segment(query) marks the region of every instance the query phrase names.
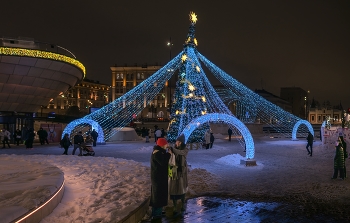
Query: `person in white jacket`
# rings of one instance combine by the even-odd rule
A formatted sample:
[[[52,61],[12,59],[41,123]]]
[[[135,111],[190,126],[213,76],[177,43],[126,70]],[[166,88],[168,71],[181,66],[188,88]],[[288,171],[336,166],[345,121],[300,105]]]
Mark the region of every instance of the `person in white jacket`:
[[[10,137],[10,132],[8,130],[4,129],[3,129],[0,134],[1,136],[2,141],[3,145],[2,149],[3,148],[5,148],[5,144],[7,144],[9,148],[11,148],[9,143]]]

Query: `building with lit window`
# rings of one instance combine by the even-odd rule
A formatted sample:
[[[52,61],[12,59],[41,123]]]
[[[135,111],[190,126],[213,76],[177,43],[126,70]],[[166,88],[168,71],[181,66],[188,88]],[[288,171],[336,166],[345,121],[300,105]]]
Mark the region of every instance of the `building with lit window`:
[[[329,104],[325,103],[321,105],[313,100],[312,101],[309,111],[308,120],[311,124],[321,124],[327,119],[329,119],[331,123],[330,124],[340,125],[342,122],[342,116],[343,112],[344,112],[341,104],[337,106],[331,106],[329,102]]]
[[[97,81],[90,80],[85,78],[84,80],[64,92],[62,92],[56,97],[51,99],[47,106],[43,106],[40,111],[41,116],[46,116],[51,114],[66,115],[70,108],[75,107],[79,108],[79,114],[74,114],[77,116],[82,116],[86,115],[90,113],[91,109],[101,108],[102,107],[110,102],[110,85],[102,84]]]
[[[155,65],[149,65],[145,64],[147,65],[137,66],[138,65],[130,66],[126,65],[122,66],[118,66],[116,65],[110,68],[112,72],[111,98],[112,101],[126,93],[146,79],[159,70],[163,66]],[[171,103],[169,99],[174,89],[170,88],[167,81],[164,87],[158,94],[151,103],[146,106],[137,119],[152,120],[167,120],[170,114],[169,108]]]

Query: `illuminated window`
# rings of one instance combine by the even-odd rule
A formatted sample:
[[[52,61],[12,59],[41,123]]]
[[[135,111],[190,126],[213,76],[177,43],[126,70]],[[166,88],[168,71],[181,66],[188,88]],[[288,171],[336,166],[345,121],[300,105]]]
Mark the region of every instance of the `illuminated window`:
[[[137,79],[140,79],[140,73],[137,73]]]

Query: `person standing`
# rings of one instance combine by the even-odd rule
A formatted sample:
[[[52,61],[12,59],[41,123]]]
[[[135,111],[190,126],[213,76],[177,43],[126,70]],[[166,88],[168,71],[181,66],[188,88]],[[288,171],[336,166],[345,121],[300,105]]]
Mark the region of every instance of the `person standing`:
[[[343,181],[344,179],[344,168],[345,164],[344,155],[344,151],[343,146],[339,137],[338,138],[338,142],[337,140],[335,149],[336,148],[334,160],[334,170],[333,177],[330,179],[337,179],[338,175],[338,171],[340,175],[340,177]]]
[[[204,137],[205,139],[206,149],[209,149],[210,145],[210,130],[207,130]]]
[[[189,150],[186,146],[185,141],[185,137],[182,133],[176,140],[174,148],[171,148],[172,153],[175,155],[175,169],[173,166],[171,176],[169,179],[169,190],[170,198],[173,202],[174,208],[173,212],[174,216],[178,215],[179,211],[177,205],[177,200],[181,200],[181,204],[180,209],[181,212],[185,211],[185,195],[187,191],[188,187],[188,182],[187,178],[188,174],[187,157]]]
[[[33,145],[35,134],[33,128],[30,128],[27,132],[25,139],[26,150],[27,149],[33,149]]]
[[[64,149],[64,153],[61,155],[68,155],[68,149],[70,145],[72,145],[72,143],[70,141],[68,133],[65,133],[64,137],[61,139],[60,144]]]
[[[20,142],[21,141],[22,135],[22,134],[21,130],[17,129],[16,130],[14,134],[15,142],[15,143],[18,147]]]
[[[91,136],[93,139],[93,147],[96,147],[97,137],[98,139],[98,134],[94,128],[93,130],[90,135],[91,135]]]
[[[144,142],[148,143],[149,141],[149,130],[144,127],[142,129],[142,137],[144,137],[146,141]]]
[[[160,137],[161,139],[162,137],[162,131],[159,129],[158,128],[155,132],[155,135],[156,139],[155,139],[157,143],[157,141]]]
[[[210,148],[214,147],[213,146],[214,140],[215,140],[214,136],[212,132],[210,132]]]
[[[39,137],[40,144],[43,145],[45,144],[45,141],[48,145],[49,144],[48,141],[47,136],[48,138],[48,134],[47,131],[42,128],[41,127],[37,133]]]
[[[314,138],[310,131],[309,130],[307,138],[305,139],[307,139],[307,143],[306,148],[308,152],[308,155],[312,156],[312,150],[313,142]],[[310,146],[310,151],[309,149]]]
[[[232,129],[230,127],[228,130],[229,141],[231,141],[232,131]]]
[[[80,131],[79,130],[78,134],[75,135],[73,139],[74,141],[74,145],[72,153],[72,155],[75,155],[75,152],[78,147],[80,151],[79,155],[82,155],[81,152],[82,151],[80,147],[83,142],[84,144],[84,139],[82,135],[82,132]]]
[[[10,143],[9,145],[10,136],[10,132],[4,128],[0,134],[1,134],[1,140],[2,138],[3,147],[1,148],[5,148],[6,143],[7,144],[9,149],[10,147],[11,149]]]
[[[341,141],[344,152],[344,172],[343,170],[344,176],[344,180],[347,176],[346,169],[346,162],[345,162],[348,157],[347,146],[347,145],[345,141],[343,136],[339,136],[339,138]]]
[[[159,138],[156,145],[154,146],[150,161],[151,169],[151,191],[150,206],[152,206],[152,219],[160,219],[162,215],[162,208],[167,205],[168,197],[168,165],[171,154],[171,151],[167,152],[166,150],[168,143],[165,138]]]

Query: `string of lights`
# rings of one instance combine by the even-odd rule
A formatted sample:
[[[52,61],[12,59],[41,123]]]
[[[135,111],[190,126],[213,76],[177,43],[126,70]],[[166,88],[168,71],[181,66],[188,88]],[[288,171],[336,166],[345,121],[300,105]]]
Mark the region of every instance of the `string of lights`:
[[[185,134],[186,141],[190,143],[203,141],[204,133],[210,129],[209,122],[226,123],[233,130],[233,134],[243,136],[237,140],[247,149],[246,158],[254,158],[254,143],[251,135],[244,123],[253,123],[259,120],[282,134],[296,134],[297,130],[306,131],[311,127],[307,122],[287,112],[258,95],[219,68],[198,52],[196,48],[198,44],[195,34],[196,15],[191,11],[190,16],[191,22],[183,50],[167,64],[151,76],[122,96],[109,104],[79,120],[74,121],[67,126],[63,133],[73,134],[81,130],[85,124],[92,125],[99,130],[99,137],[98,141],[107,140],[117,132],[132,121],[134,115],[138,115],[147,106],[151,104],[153,100],[176,71],[178,71],[178,79],[173,96],[168,134],[168,141],[173,143],[181,133]],[[202,63],[226,88],[229,93],[220,98],[208,79],[202,67]],[[236,116],[233,115],[223,101],[236,103]],[[298,127],[304,123],[306,127]]]

